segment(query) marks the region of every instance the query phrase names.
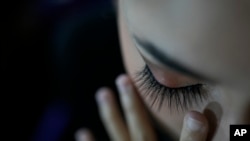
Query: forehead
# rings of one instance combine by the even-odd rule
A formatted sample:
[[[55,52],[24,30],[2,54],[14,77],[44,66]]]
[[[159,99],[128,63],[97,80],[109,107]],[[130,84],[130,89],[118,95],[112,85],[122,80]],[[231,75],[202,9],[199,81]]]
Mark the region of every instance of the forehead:
[[[127,17],[131,31],[141,35],[142,33],[145,38],[148,38],[159,44],[164,44],[163,49],[173,50],[179,47],[182,49],[190,47],[200,50],[206,50],[206,51],[214,49],[223,51],[226,49],[235,50],[235,46],[240,47],[245,47],[250,44],[239,46],[240,42],[250,43],[243,39],[249,39],[249,31],[250,15],[249,17],[250,9],[250,5],[246,6],[244,2],[233,1],[230,3],[223,0],[217,0],[212,2],[200,0],[154,0],[156,1],[148,0],[129,0],[125,2],[125,8]],[[180,45],[175,45],[175,48],[171,47],[167,48],[166,46],[171,43],[174,44],[180,44]],[[185,42],[185,45],[181,44]],[[187,46],[185,48],[181,46]],[[186,49],[190,50],[191,48]]]
[[[153,43],[163,51],[183,64],[187,65],[189,67],[209,75],[226,81],[230,78],[235,79],[231,76],[240,77],[246,77],[243,75],[250,74],[250,67],[248,64],[250,49],[249,51],[250,39],[250,20],[249,16],[250,10],[249,5],[241,1],[231,1],[226,3],[222,0],[217,1],[177,0],[128,0],[124,2],[124,8],[130,31]],[[243,74],[240,76],[235,74]]]

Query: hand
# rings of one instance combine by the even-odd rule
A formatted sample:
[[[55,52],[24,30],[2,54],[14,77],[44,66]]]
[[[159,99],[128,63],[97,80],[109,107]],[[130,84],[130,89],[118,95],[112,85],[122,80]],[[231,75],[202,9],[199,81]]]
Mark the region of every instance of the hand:
[[[118,106],[111,90],[107,88],[103,88],[98,91],[96,95],[97,102],[99,107],[99,111],[101,118],[112,141],[157,141],[157,137],[155,131],[154,131],[148,115],[142,101],[139,96],[136,92],[131,80],[126,75],[122,75],[117,78],[116,82],[120,96],[122,105],[125,115],[127,126],[125,123],[118,108]],[[205,141],[207,137],[208,127],[208,123],[204,115],[200,113],[196,112],[189,112],[184,119],[184,123],[183,128],[181,134],[180,141]],[[86,129],[80,130],[76,133],[76,141],[94,141],[94,137],[92,136],[91,132]]]

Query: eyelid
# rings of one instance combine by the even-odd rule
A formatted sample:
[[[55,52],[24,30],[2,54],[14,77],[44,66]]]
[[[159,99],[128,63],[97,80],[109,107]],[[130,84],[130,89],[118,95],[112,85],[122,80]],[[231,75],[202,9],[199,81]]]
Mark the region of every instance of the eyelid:
[[[135,78],[138,89],[141,93],[147,97],[148,96],[152,101],[151,106],[153,106],[156,102],[159,110],[165,102],[167,103],[171,111],[172,109],[173,111],[173,107],[177,108],[177,112],[179,108],[182,110],[186,110],[191,107],[194,106],[193,104],[199,105],[201,103],[206,99],[208,98],[207,92],[203,84],[197,84],[183,87],[175,88],[170,88],[162,85],[157,82],[153,76],[147,65],[142,69],[142,70],[136,73],[136,77]]]
[[[200,81],[195,79],[188,76],[182,74],[178,72],[173,71],[175,70],[160,67],[154,64],[149,62],[148,60],[144,58],[145,62],[146,62],[147,66],[154,77],[160,84],[167,86],[171,88],[175,88],[182,87],[190,85],[193,85],[198,83],[202,81]]]
[[[212,84],[214,84],[216,83],[215,79],[211,79],[206,76],[204,76],[200,74],[188,69],[183,67],[176,62],[175,62],[169,58],[163,55],[162,53],[155,50],[156,47],[153,45],[144,41],[139,38],[134,34],[132,34],[134,43],[139,52],[144,60],[146,60],[146,57],[145,59],[144,54],[148,54],[147,55],[148,60],[151,60],[151,62],[158,65],[158,66],[162,66],[164,68],[170,68],[176,72],[178,72],[183,75],[191,77],[198,80],[208,82]],[[152,52],[158,52],[153,54],[160,54],[157,56],[156,57],[160,59],[153,58],[156,56],[152,57],[152,55],[150,52],[151,51]],[[142,47],[142,46],[148,50],[150,50],[150,51],[144,51],[146,50],[141,49]],[[158,61],[160,60],[165,60],[163,61]]]

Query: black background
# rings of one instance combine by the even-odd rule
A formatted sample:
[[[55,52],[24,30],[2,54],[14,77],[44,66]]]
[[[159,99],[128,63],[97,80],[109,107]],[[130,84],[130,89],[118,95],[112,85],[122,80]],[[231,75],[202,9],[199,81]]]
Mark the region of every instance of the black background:
[[[8,3],[2,5],[7,9],[3,14],[2,20],[4,24],[3,29],[1,33],[3,37],[1,48],[1,75],[2,115],[5,134],[8,140],[34,140],[44,115],[51,105],[55,105],[62,102],[64,106],[58,108],[68,115],[68,121],[57,140],[67,141],[74,140],[73,136],[75,131],[81,127],[86,127],[92,130],[97,139],[104,141],[108,139],[98,115],[96,104],[94,98],[94,94],[97,89],[102,86],[109,86],[115,90],[114,81],[116,77],[124,71],[121,59],[117,29],[115,12],[112,1],[106,0],[77,0],[66,3],[58,3],[61,1],[37,0],[31,1],[21,1]]]

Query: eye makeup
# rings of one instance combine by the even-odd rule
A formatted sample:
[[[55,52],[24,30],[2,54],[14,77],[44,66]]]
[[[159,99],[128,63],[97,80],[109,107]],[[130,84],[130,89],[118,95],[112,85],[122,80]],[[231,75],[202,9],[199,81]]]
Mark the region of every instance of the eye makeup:
[[[172,88],[161,84],[157,81],[148,66],[149,65],[145,65],[144,68],[136,73],[135,78],[136,85],[137,85],[140,92],[145,96],[150,99],[151,103],[151,107],[152,106],[156,105],[159,111],[166,102],[170,110],[176,109],[178,111],[184,111],[196,105],[198,105],[208,98],[208,96],[205,89],[204,84],[197,83],[197,84],[180,87],[176,87]]]

